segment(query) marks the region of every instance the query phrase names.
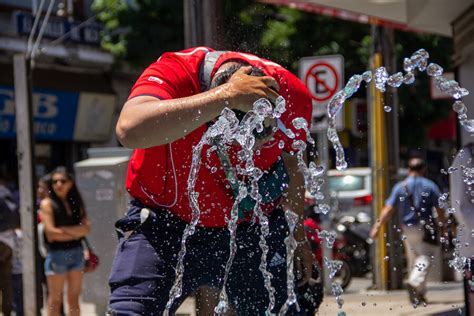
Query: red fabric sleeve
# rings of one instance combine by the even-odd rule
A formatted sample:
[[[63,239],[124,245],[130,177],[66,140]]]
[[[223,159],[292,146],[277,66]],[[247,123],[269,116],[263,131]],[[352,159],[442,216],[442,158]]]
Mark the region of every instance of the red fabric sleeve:
[[[187,96],[194,91],[193,86],[193,80],[178,59],[174,57],[171,53],[167,53],[144,70],[133,86],[128,99],[138,96],[146,95],[153,96],[163,100],[177,98]]]

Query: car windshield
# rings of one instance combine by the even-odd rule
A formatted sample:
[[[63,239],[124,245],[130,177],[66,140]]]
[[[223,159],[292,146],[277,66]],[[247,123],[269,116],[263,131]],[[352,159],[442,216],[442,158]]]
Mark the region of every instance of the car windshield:
[[[364,189],[364,177],[362,176],[346,175],[342,175],[338,176],[330,176],[329,179],[329,187],[330,191],[335,191],[339,192],[344,191],[349,191],[360,190]]]

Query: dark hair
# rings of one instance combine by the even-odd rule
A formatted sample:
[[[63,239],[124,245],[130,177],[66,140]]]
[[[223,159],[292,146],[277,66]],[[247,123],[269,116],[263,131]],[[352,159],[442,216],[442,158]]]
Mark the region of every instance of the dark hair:
[[[217,71],[213,78],[211,82],[210,89],[214,88],[225,83],[231,78],[233,74],[239,70],[241,68],[245,66],[248,66],[248,64],[241,61],[240,61],[230,60],[236,63],[228,67],[228,68],[221,72]],[[256,67],[252,67],[252,69],[249,75],[256,76],[265,76],[265,74],[260,68]]]
[[[210,89],[214,88],[227,82],[231,78],[233,74],[241,68],[248,65],[248,64],[239,60],[228,60],[236,63],[232,65],[226,69],[222,71],[217,71],[214,77],[211,82]],[[267,137],[272,131],[272,126],[266,126],[262,132],[254,131],[254,135],[257,139],[261,139]],[[252,66],[252,68],[249,75],[261,77],[266,75],[263,70],[257,67]],[[233,110],[235,113],[237,118],[241,121],[246,113],[239,110]]]
[[[38,182],[41,183],[45,183],[45,184],[49,185],[49,182],[51,182],[51,173],[46,173],[48,174],[45,174],[39,178]]]
[[[421,172],[425,170],[426,165],[424,160],[420,158],[411,158],[408,162],[408,168],[410,171]]]
[[[72,186],[67,195],[66,200],[70,207],[72,211],[72,216],[76,217],[76,216],[80,219],[85,218],[86,214],[83,200],[77,187],[73,175],[63,166],[59,166],[53,170],[50,174],[50,181],[47,182],[49,191],[50,197],[62,211],[66,211],[65,206],[62,201],[56,194],[53,188],[53,183],[52,179],[55,174],[61,174],[65,176],[69,180],[72,182]]]

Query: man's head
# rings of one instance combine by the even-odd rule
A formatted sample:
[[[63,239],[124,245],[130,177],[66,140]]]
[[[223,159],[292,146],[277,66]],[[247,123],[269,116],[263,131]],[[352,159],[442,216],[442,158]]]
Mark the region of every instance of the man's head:
[[[211,81],[210,88],[211,89],[223,84],[229,81],[233,74],[243,67],[248,65],[246,62],[240,61],[231,60],[231,61],[226,62],[219,67],[213,76]],[[256,67],[252,67],[252,69],[249,75],[256,76],[265,76],[265,73],[261,69]]]
[[[426,166],[425,162],[423,159],[419,158],[411,158],[408,162],[408,166],[409,172],[411,172],[419,174],[423,174],[425,170]]]
[[[212,89],[228,82],[231,77],[240,69],[245,66],[249,66],[248,64],[242,61],[231,60],[226,62],[219,67],[213,76],[211,80],[210,89]],[[272,128],[277,125],[272,118],[266,118],[264,122],[264,130],[259,133],[254,132],[255,138],[262,140],[266,140],[270,138],[273,133]],[[266,75],[260,68],[256,67],[252,67],[252,68],[248,75],[253,76],[262,77]],[[244,117],[245,113],[238,110],[234,110],[239,121]]]

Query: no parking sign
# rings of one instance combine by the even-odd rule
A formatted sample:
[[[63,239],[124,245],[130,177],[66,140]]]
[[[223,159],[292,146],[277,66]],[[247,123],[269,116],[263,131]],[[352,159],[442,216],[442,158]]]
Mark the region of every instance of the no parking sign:
[[[330,55],[326,56],[303,57],[299,62],[299,77],[303,82],[311,93],[313,102],[312,125],[311,131],[315,132],[326,130],[328,126],[326,105],[333,96],[343,87],[344,75],[344,61],[342,55]],[[339,130],[344,127],[342,113],[337,115],[336,125]]]

